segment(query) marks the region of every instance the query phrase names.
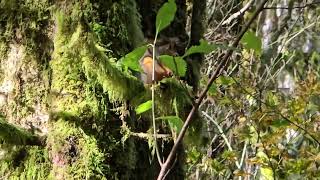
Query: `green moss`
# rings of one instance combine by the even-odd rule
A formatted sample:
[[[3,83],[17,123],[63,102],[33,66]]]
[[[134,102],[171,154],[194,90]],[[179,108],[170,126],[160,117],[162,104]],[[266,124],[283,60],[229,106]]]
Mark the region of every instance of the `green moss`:
[[[135,0],[127,0],[125,8],[126,7],[127,7],[126,20],[124,21],[126,24],[126,28],[129,39],[132,46],[132,47],[136,48],[142,45],[144,41],[144,35],[141,28],[140,15],[137,10],[136,4]]]
[[[0,42],[4,44],[0,46],[0,52],[6,54],[7,41],[20,37],[14,37],[21,34],[28,39],[22,40],[24,46],[28,47],[23,64],[22,73],[18,78],[24,78],[15,100],[19,103],[15,107],[19,117],[24,116],[33,111],[33,105],[46,100],[48,90],[48,105],[52,112],[50,124],[46,150],[33,148],[25,150],[28,155],[21,162],[17,171],[9,164],[1,166],[10,171],[4,170],[4,174],[14,172],[14,177],[18,178],[18,171],[24,179],[43,179],[61,177],[61,179],[101,179],[106,177],[112,179],[118,177],[122,179],[129,179],[133,177],[136,166],[147,167],[149,162],[144,160],[145,165],[140,165],[137,156],[137,148],[142,152],[148,151],[136,144],[131,137],[122,145],[120,141],[121,137],[120,130],[121,122],[118,118],[122,110],[128,111],[126,102],[140,102],[144,99],[150,98],[150,94],[139,80],[128,73],[116,62],[117,58],[128,52],[129,46],[137,46],[142,39],[139,24],[139,18],[133,0],[123,0],[114,2],[101,0],[93,4],[88,0],[80,1],[55,1],[55,7],[51,8],[50,0],[27,0],[21,3],[12,0],[1,3],[1,10],[6,9],[8,19],[0,22],[5,24],[1,30]],[[156,91],[157,99],[158,114],[173,114],[173,102],[175,98],[180,108],[188,105],[185,92],[176,80],[164,80],[171,81],[165,88],[158,86]],[[41,36],[53,32],[53,44],[40,42]],[[15,8],[23,13],[14,17]],[[49,33],[45,27],[53,27]],[[46,50],[44,54],[34,52]],[[51,12],[54,18],[47,16]],[[55,25],[48,26],[48,24],[55,22]],[[21,26],[20,22],[28,22]],[[31,164],[31,160],[39,164]],[[111,117],[117,121],[110,121]],[[26,19],[30,15],[31,20]],[[34,73],[37,76],[29,76]],[[51,42],[50,38],[47,42]]]
[[[135,77],[129,76],[122,72],[116,67],[109,62],[114,58],[106,56],[103,52],[99,50],[92,35],[84,31],[83,26],[79,25],[72,31],[71,35],[68,36],[67,28],[65,26],[65,21],[63,15],[59,14],[57,15],[58,29],[56,36],[55,43],[54,60],[50,63],[53,70],[52,78],[52,87],[57,91],[82,96],[78,91],[85,88],[82,81],[91,80],[95,79],[103,88],[104,91],[107,92],[111,101],[124,101],[132,99],[137,93],[144,89],[142,83],[138,81]]]
[[[74,123],[69,123],[60,119],[59,121],[52,123],[50,136],[49,134],[48,139],[48,144],[52,150],[51,153],[54,168],[52,174],[62,174],[63,177],[67,179],[99,179],[104,178],[106,174],[110,174],[109,170],[109,166],[105,163],[108,156],[108,152],[103,152],[98,146],[96,139],[93,137],[85,134],[83,130],[75,125]]]
[[[162,116],[169,116],[176,115],[176,109],[182,112],[177,112],[179,116],[183,119],[185,118],[185,114],[184,110],[188,110],[192,104],[192,101],[188,91],[192,91],[190,87],[186,87],[182,84],[175,78],[165,78],[155,86],[155,97],[156,115],[157,117]],[[151,100],[151,86],[146,86],[147,90],[146,91],[136,95],[136,97],[131,101],[131,105],[135,107],[146,101]],[[150,119],[151,117],[151,112],[145,113],[144,117]]]
[[[50,162],[47,150],[35,146],[23,148],[24,147],[18,147],[14,146],[16,147],[11,148],[11,153],[7,155],[7,158],[1,161],[0,166],[0,177],[6,177],[6,179],[43,179],[47,179],[50,172],[51,166],[51,162]]]
[[[36,144],[40,144],[40,140],[35,136],[29,132],[27,131],[12,125],[8,123],[1,119],[0,120],[0,144],[15,145],[21,145]]]
[[[51,5],[49,0],[26,0],[22,1],[14,0],[7,0],[5,1],[1,1],[0,6],[0,10],[2,13],[0,19],[0,41],[7,43],[14,40],[25,45],[30,51],[35,50],[34,48],[37,43],[37,38],[41,35],[44,28],[48,23],[50,13],[49,8]]]
[[[19,66],[21,65],[17,71],[16,75],[12,81],[15,81],[15,94],[13,101],[9,101],[8,107],[13,110],[10,116],[14,116],[17,120],[28,115],[29,114],[34,112],[34,105],[38,103],[44,104],[42,97],[47,95],[45,92],[47,87],[44,86],[41,75],[39,73],[42,67],[46,67],[46,62],[48,62],[50,51],[50,41],[47,36],[50,26],[48,26],[50,22],[50,8],[52,4],[50,0],[26,0],[22,1],[18,0],[8,0],[4,1],[1,1],[0,6],[1,15],[0,20],[0,55],[3,61],[8,58],[8,50],[10,50],[9,44],[19,45],[24,48],[23,62],[19,62]],[[0,69],[0,83],[3,79],[5,69]]]

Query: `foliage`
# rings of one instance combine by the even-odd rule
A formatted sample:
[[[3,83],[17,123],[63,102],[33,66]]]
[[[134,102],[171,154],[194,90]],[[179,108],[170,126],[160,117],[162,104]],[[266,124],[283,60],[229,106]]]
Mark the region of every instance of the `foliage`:
[[[136,111],[137,114],[140,114],[147,111],[151,109],[152,105],[152,101],[150,100],[148,101],[147,101],[141,104],[137,107],[135,111]]]
[[[3,120],[0,121],[1,160],[0,176],[6,179],[131,179],[137,177],[151,177],[144,174],[157,174],[157,162],[153,161],[149,162],[148,145],[152,146],[159,141],[165,155],[172,142],[164,140],[153,141],[150,131],[150,110],[154,102],[157,120],[162,120],[156,128],[161,136],[171,134],[174,140],[180,131],[187,114],[186,109],[190,109],[199,95],[192,92],[184,81],[188,71],[187,63],[192,62],[192,55],[200,53],[205,54],[206,59],[202,70],[201,90],[205,88],[210,75],[221,62],[221,58],[230,48],[224,44],[232,42],[238,31],[248,19],[256,6],[254,2],[241,18],[232,19],[232,14],[238,12],[247,1],[234,6],[233,1],[227,2],[215,1],[215,9],[220,9],[217,17],[207,17],[213,27],[208,28],[205,40],[201,40],[198,45],[189,47],[182,56],[174,56],[163,53],[158,59],[175,73],[174,77],[166,78],[154,86],[155,100],[151,102],[151,91],[148,86],[144,86],[133,74],[140,71],[139,60],[146,50],[141,24],[142,20],[135,0],[107,1],[102,0],[92,1],[7,0],[0,3],[0,53],[2,66],[0,72],[1,94],[7,79],[5,65],[10,61],[7,57],[13,45],[23,49],[23,55],[12,76],[14,90],[6,95],[10,102],[0,106],[6,117],[18,124],[36,113],[35,104],[44,108],[50,115],[49,130],[46,146],[30,146],[39,143],[36,134]],[[187,134],[196,133],[196,138],[185,140],[183,152],[187,153],[185,169],[190,178],[208,179],[214,177],[218,179],[235,179],[240,177],[250,179],[310,179],[319,177],[319,112],[320,108],[319,41],[318,7],[304,6],[304,2],[292,1],[285,3],[281,0],[268,4],[276,7],[285,5],[290,7],[282,9],[266,8],[264,13],[241,39],[242,46],[234,50],[234,54],[226,65],[230,65],[209,88],[209,92],[200,106],[201,113],[197,114],[194,122],[205,122],[200,132],[193,125]],[[180,21],[181,14],[190,12],[179,11],[174,0],[154,2],[161,6],[155,19],[156,32],[155,39],[166,38],[163,31],[174,27],[168,26],[175,20]],[[226,22],[214,22],[222,17],[231,17]],[[133,137],[141,132],[148,134],[141,139]],[[33,116],[33,123],[44,123]],[[203,112],[212,118],[201,117]],[[135,49],[130,53],[125,55],[130,49]]]
[[[177,8],[174,0],[170,0],[164,4],[159,10],[157,14],[156,21],[156,28],[157,33],[159,33],[165,28],[173,21],[175,14]]]
[[[139,61],[147,49],[147,46],[142,46],[140,47],[135,49],[124,57],[122,60],[122,64],[127,67],[135,71],[141,72],[141,68],[139,64]]]
[[[312,57],[317,57],[315,48],[310,53],[302,50],[300,45],[307,42],[303,39],[308,37],[302,35],[294,41],[291,37],[297,37],[290,31],[299,31],[305,28],[304,25],[298,25],[288,21],[271,24],[276,27],[266,33],[266,26],[258,23],[245,34],[241,41],[242,45],[240,53],[236,52],[227,71],[222,74],[209,89],[208,96],[200,109],[210,115],[213,119],[207,119],[208,126],[203,127],[204,137],[209,142],[202,147],[190,147],[187,158],[190,178],[194,176],[196,171],[201,173],[201,178],[214,177],[223,179],[243,177],[241,178],[273,179],[298,179],[319,177],[319,169],[314,161],[319,147],[319,135],[318,131],[319,107],[318,96],[319,76],[317,72],[318,66],[314,64]],[[206,67],[218,62],[211,63],[216,58],[224,54],[215,52],[217,55],[209,56],[203,69],[202,89],[206,85],[208,77],[205,75],[212,73],[212,69]],[[217,128],[212,121],[216,121],[228,140],[223,139]],[[268,23],[273,17],[267,16],[264,23]],[[216,37],[230,35],[226,31]],[[289,25],[289,30],[283,29],[279,30],[278,27],[288,27]],[[236,159],[243,165],[239,169]],[[268,63],[261,60],[268,57]],[[299,76],[294,72],[299,71]],[[269,12],[274,13],[275,9]]]
[[[241,41],[245,48],[249,50],[249,49],[253,49],[256,54],[257,52],[257,55],[260,55],[261,53],[262,45],[261,38],[257,37],[254,33],[255,32],[249,31],[247,31],[244,35],[242,39],[241,40]]]
[[[165,120],[167,121],[172,132],[172,135],[175,139],[176,137],[180,132],[183,125],[183,121],[177,116],[165,116],[163,117],[158,117],[157,119],[161,120]]]
[[[217,49],[217,46],[213,44],[209,44],[208,42],[204,40],[200,40],[200,45],[196,46],[192,46],[187,50],[183,56],[184,57],[186,57],[192,54],[199,53],[207,54],[212,52],[213,51]]]
[[[186,73],[187,68],[187,64],[184,59],[183,59],[180,57],[175,57],[167,55],[163,55],[159,57],[161,63],[162,63],[166,66],[170,68],[174,73],[175,74],[180,77],[184,77]]]

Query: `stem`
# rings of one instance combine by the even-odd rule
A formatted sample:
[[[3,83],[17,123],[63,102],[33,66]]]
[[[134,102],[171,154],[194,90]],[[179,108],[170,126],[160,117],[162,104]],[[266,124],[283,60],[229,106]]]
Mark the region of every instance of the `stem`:
[[[154,142],[156,154],[158,161],[161,167],[163,163],[161,159],[157,143],[157,132],[155,119],[155,96],[154,98],[155,91],[154,93],[155,87],[155,62],[156,60],[155,53],[156,47],[155,49],[156,44],[156,40],[157,40],[158,33],[156,32],[155,38],[152,46],[153,50],[152,55],[153,56],[152,59],[152,116],[153,130]]]
[[[220,125],[211,117],[206,113],[203,111],[202,110],[202,114],[206,116],[209,120],[213,122],[216,127],[218,128],[219,132],[221,135],[221,136],[224,140],[229,150],[229,151],[233,152],[233,150],[230,143],[229,142],[222,129]],[[239,162],[237,156],[236,159],[236,165],[238,169],[241,169],[241,166]]]

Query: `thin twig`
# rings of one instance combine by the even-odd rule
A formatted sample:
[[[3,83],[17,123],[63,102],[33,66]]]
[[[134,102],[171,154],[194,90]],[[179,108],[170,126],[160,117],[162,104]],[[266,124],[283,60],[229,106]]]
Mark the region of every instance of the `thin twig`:
[[[250,0],[244,7],[237,12],[233,14],[226,20],[221,24],[223,25],[230,24],[232,20],[237,18],[241,16],[250,8],[254,1],[255,0]]]
[[[250,19],[239,34],[231,46],[232,48],[229,49],[225,55],[222,61],[219,65],[216,70],[211,77],[207,85],[200,95],[199,98],[193,106],[182,128],[165,162],[161,167],[161,169],[157,179],[162,180],[164,176],[169,168],[173,159],[176,154],[178,147],[181,142],[192,119],[197,110],[198,110],[199,106],[206,95],[213,82],[217,79],[222,72],[227,68],[229,63],[229,59],[232,54],[234,50],[238,45],[240,41],[243,36],[247,31],[260,12],[262,11],[264,6],[268,1],[269,0],[264,0],[258,5],[257,9]]]
[[[202,114],[207,117],[210,121],[214,123],[214,124],[218,129],[218,130],[221,135],[221,136],[224,140],[229,150],[229,151],[233,152],[233,150],[230,143],[229,142],[222,129],[218,123],[211,117],[206,113],[207,112],[202,111]],[[241,166],[239,162],[237,157],[235,157],[236,159],[236,165],[238,169],[241,169]]]
[[[147,139],[152,138],[152,135],[147,133],[132,133],[129,135],[133,136],[143,139]],[[157,134],[156,137],[158,139],[172,139],[172,135],[168,134]]]
[[[291,124],[295,126],[299,129],[306,133],[308,135],[320,146],[320,140],[318,140],[315,136],[310,133],[303,127],[296,123],[292,121],[287,117],[283,114],[282,113],[281,111],[275,108],[272,109],[274,110],[273,112],[279,115],[285,120]],[[259,98],[255,97],[255,95],[254,94],[249,92],[244,88],[242,87],[238,81],[234,78],[233,79],[236,83],[238,86],[239,87],[246,93],[256,100],[256,101],[261,103],[262,104],[266,105],[268,107],[273,107],[271,106],[270,105]]]
[[[156,43],[158,34],[157,31],[155,37],[152,47],[153,49],[152,57],[153,55],[152,66],[152,118],[153,128],[154,142],[156,154],[158,161],[160,165],[161,167],[163,163],[161,159],[157,143],[157,132],[155,119],[155,96],[154,98],[155,90],[155,64],[156,58],[155,60]]]
[[[287,7],[266,7],[263,9],[300,9],[307,8],[307,7],[315,5],[320,4],[320,1],[315,1],[317,2],[308,3],[302,6]]]
[[[246,153],[247,145],[248,143],[246,139],[243,149],[241,159],[239,165],[240,163],[240,167],[242,167],[244,160],[245,155]]]

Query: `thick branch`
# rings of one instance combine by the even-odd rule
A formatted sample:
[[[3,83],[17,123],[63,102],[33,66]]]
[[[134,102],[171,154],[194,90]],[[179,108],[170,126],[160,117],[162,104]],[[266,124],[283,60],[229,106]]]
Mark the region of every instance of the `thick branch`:
[[[37,136],[23,129],[17,127],[4,121],[5,120],[0,120],[0,141],[7,143],[5,144],[18,145],[34,145],[41,146],[43,143],[40,137]]]
[[[164,164],[162,165],[161,170],[157,179],[162,180],[167,172],[176,153],[179,145],[182,141],[182,140],[191,121],[194,115],[209,89],[212,84],[217,78],[228,66],[229,62],[229,58],[232,54],[233,53],[233,49],[237,47],[241,39],[245,33],[261,11],[262,11],[264,6],[267,2],[269,0],[263,0],[258,6],[256,11],[253,15],[249,21],[244,27],[235,40],[232,45],[232,48],[229,49],[225,55],[222,61],[217,68],[217,69],[213,74],[210,79],[206,87],[202,92],[197,101],[194,105],[187,118],[183,126],[173,147]]]

